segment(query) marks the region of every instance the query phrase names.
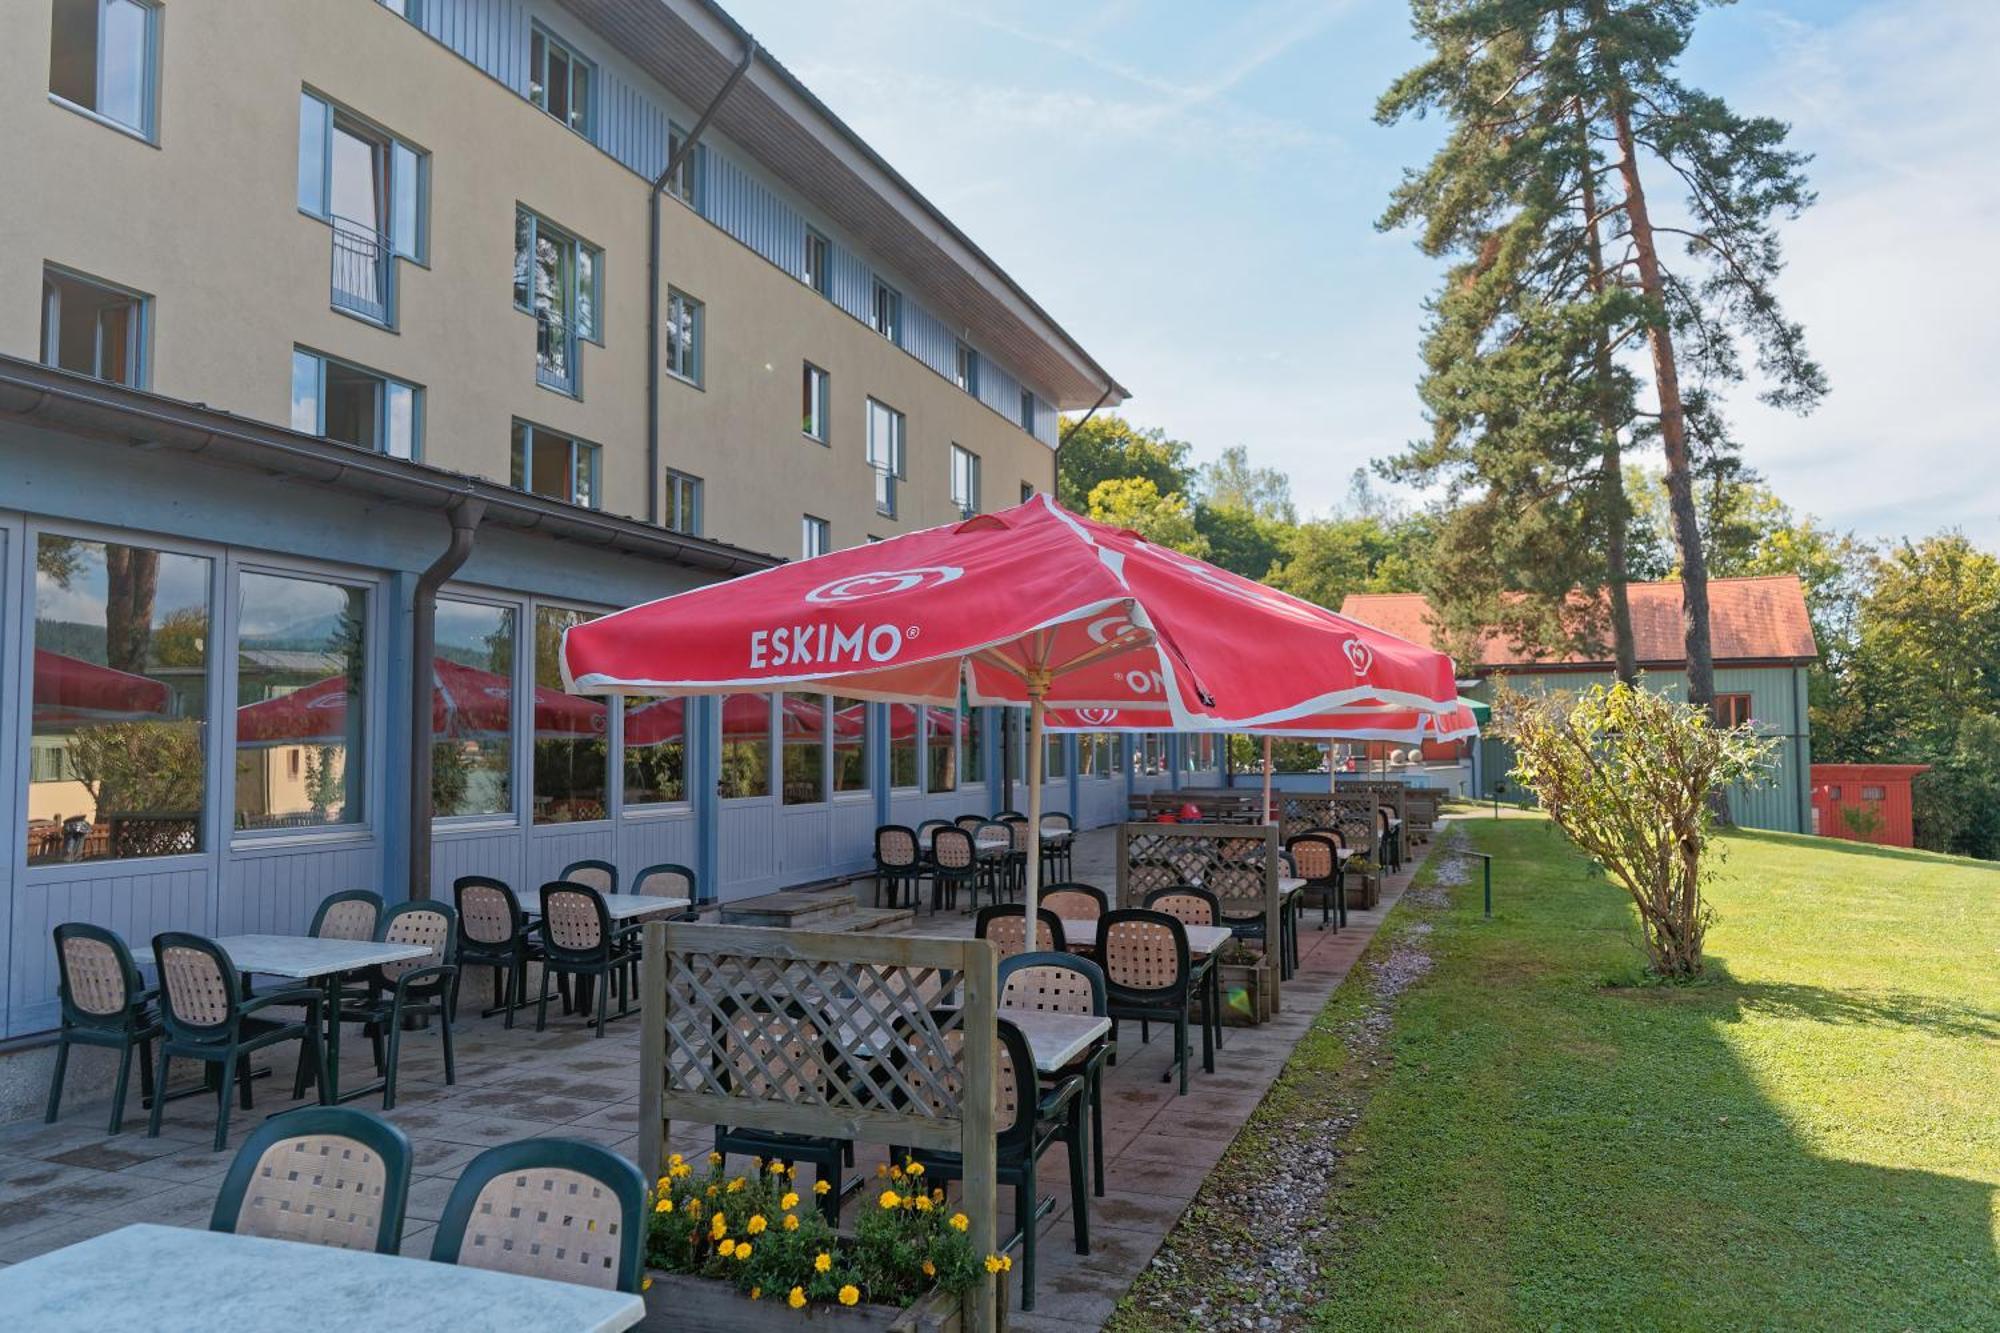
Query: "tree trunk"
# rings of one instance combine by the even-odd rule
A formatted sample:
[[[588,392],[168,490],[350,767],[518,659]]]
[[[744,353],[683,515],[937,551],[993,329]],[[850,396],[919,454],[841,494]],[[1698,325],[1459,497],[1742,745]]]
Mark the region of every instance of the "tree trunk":
[[[1617,678],[1628,684],[1637,684],[1636,649],[1629,602],[1627,536],[1629,509],[1624,490],[1619,426],[1611,396],[1614,370],[1610,341],[1600,326],[1593,354],[1598,419],[1603,441],[1603,471],[1599,492],[1606,538],[1606,581]],[[1605,279],[1592,158],[1588,150],[1588,121],[1579,98],[1576,109],[1584,150],[1581,176],[1590,290],[1601,298]]]
[[[1712,711],[1715,698],[1706,566],[1693,490],[1691,462],[1672,335],[1666,323],[1664,284],[1639,169],[1629,107],[1623,96],[1614,93],[1611,108],[1621,160],[1620,171],[1626,193],[1625,208],[1643,293],[1657,308],[1647,334],[1658,397],[1660,427],[1667,467],[1667,485],[1673,529],[1682,566],[1684,639],[1688,666],[1688,702]]]

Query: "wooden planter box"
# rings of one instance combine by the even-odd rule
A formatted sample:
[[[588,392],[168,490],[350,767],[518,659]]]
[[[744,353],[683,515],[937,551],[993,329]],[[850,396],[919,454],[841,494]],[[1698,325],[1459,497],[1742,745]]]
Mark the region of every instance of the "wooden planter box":
[[[1270,1021],[1276,1011],[1277,973],[1272,959],[1266,955],[1253,964],[1217,963],[1219,986],[1223,994],[1221,1021],[1229,1026],[1251,1026]]]
[[[1365,874],[1349,870],[1345,875],[1343,883],[1346,904],[1351,909],[1368,910],[1379,906],[1381,894],[1380,871],[1372,871]]]
[[[646,1317],[635,1327],[654,1333],[682,1333],[688,1329],[709,1333],[759,1333],[774,1329],[830,1330],[834,1333],[963,1333],[971,1326],[963,1319],[960,1298],[938,1291],[906,1308],[866,1304],[849,1307],[818,1305],[795,1311],[787,1306],[784,1292],[768,1293],[755,1303],[731,1284],[712,1279],[651,1271],[652,1286],[645,1293]],[[996,1326],[1004,1329],[1008,1282],[996,1282],[1002,1316]]]

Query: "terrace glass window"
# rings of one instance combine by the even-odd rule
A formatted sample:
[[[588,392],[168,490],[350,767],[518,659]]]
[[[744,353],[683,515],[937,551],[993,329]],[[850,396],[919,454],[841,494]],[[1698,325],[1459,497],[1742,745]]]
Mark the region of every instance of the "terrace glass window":
[[[893,518],[897,512],[897,483],[906,478],[906,421],[904,414],[870,397],[867,401],[867,461],[875,476],[876,513]]]
[[[701,536],[703,524],[703,482],[701,478],[669,469],[666,474],[665,525],[669,530],[692,536]]]
[[[45,265],[43,273],[42,363],[105,381],[143,388],[146,381],[146,327],[151,298]]]
[[[432,794],[436,818],[510,815],[513,811],[513,733],[516,612],[510,607],[439,597],[436,609],[434,669]]]
[[[1055,735],[1045,737],[1045,759],[1044,776],[1045,780],[1067,779],[1069,772],[1069,756],[1066,736]]]
[[[565,693],[560,667],[562,631],[595,616],[590,612],[544,605],[535,607],[533,774],[533,823],[543,825],[608,819],[609,757],[608,702],[602,698]]]
[[[49,91],[53,97],[96,118],[149,140],[154,137],[157,97],[160,6],[147,0],[53,0]]]
[[[722,696],[722,735],[721,774],[718,786],[719,795],[724,799],[763,797],[771,794],[772,766],[771,695],[751,693],[738,693]]]
[[[891,783],[892,788],[915,789],[919,783],[921,737],[919,733],[919,709],[912,705],[894,704],[888,708]]]
[[[317,579],[245,571],[238,579],[236,634],[237,684],[234,827],[239,830],[317,827],[357,823],[363,818],[362,784],[365,771],[367,708],[367,595],[364,589]]]
[[[826,799],[828,729],[830,714],[827,695],[788,693],[781,697],[781,715],[783,722],[783,802],[787,805],[823,803]]]
[[[523,207],[517,211],[514,302],[517,309],[535,316],[537,324],[537,381],[544,386],[574,396],[580,396],[578,340],[604,343],[598,314],[601,304],[602,252]]]
[[[922,710],[927,719],[927,759],[926,790],[931,793],[954,792],[959,782],[961,714],[946,708],[928,707]]]
[[[627,806],[674,804],[688,801],[688,703],[683,699],[667,698],[652,700],[630,699],[626,704],[624,740],[624,799]]]
[[[832,700],[833,792],[838,793],[864,793],[871,790],[867,759],[868,705],[860,700],[836,697]]]
[[[513,427],[511,484],[518,489],[588,508],[596,508],[600,500],[601,447],[518,420]]]
[[[528,99],[553,118],[587,138],[592,137],[592,98],[595,82],[594,65],[552,34],[537,25],[531,31]]]
[[[421,457],[423,389],[371,370],[302,349],[294,349],[291,396],[291,428],[398,458]]]
[[[30,865],[199,853],[204,849],[211,561],[202,557],[43,533],[36,546],[27,859]]]

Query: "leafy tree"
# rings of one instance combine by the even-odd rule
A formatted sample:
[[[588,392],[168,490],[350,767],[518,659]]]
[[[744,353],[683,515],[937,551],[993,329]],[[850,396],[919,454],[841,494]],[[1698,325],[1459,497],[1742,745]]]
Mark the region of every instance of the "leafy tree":
[[[1243,510],[1262,519],[1290,525],[1298,520],[1290,494],[1289,477],[1281,470],[1250,465],[1247,446],[1237,445],[1224,450],[1217,460],[1201,466],[1198,476],[1198,489],[1203,505],[1211,508]]]
[[[1203,558],[1208,554],[1208,544],[1196,529],[1193,509],[1179,492],[1161,495],[1154,481],[1146,477],[1125,477],[1101,481],[1088,493],[1087,516],[1099,521],[1134,530],[1148,541]]]
[[[1057,455],[1057,500],[1074,510],[1083,511],[1091,493],[1101,481],[1137,477],[1151,481],[1159,495],[1188,494],[1194,477],[1187,460],[1191,447],[1184,441],[1171,439],[1159,428],[1137,428],[1115,414],[1098,413],[1069,431]]]
[[[1933,760],[1932,771],[1918,775],[1913,784],[1914,841],[1921,847],[1987,859],[2000,859],[2000,717],[1991,712],[1978,712],[1961,718],[1953,747]]]
[[[1282,519],[1261,517],[1251,510],[1234,506],[1217,507],[1201,502],[1194,510],[1195,527],[1208,547],[1205,559],[1248,578],[1260,580],[1267,578],[1284,551],[1290,528]]]
[[[1372,515],[1350,515],[1304,521],[1291,532],[1280,563],[1272,569],[1266,581],[1283,590],[1336,611],[1349,593],[1418,590],[1417,553],[1423,548],[1426,524],[1421,520],[1407,518],[1392,524]]]

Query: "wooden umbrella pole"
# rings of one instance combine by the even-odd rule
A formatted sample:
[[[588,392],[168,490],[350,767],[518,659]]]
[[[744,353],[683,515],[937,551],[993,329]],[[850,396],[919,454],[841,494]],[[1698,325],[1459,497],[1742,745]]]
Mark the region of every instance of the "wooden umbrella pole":
[[[1272,793],[1272,738],[1268,735],[1263,738],[1262,753],[1262,808],[1259,823],[1269,822],[1270,816]]]

